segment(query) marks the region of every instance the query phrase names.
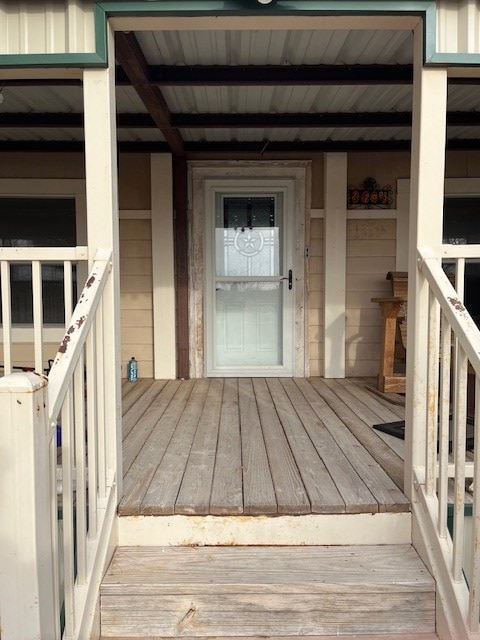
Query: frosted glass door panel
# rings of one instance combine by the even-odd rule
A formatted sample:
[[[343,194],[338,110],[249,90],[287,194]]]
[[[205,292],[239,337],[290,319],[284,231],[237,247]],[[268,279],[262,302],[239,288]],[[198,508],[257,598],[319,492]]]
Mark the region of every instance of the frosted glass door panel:
[[[212,292],[213,322],[211,330],[213,349],[210,371],[238,375],[266,374],[285,369],[286,335],[285,306],[289,291],[285,276],[286,236],[284,226],[283,191],[266,192],[251,194],[217,192],[215,196],[215,212],[212,238]]]
[[[279,276],[280,270],[279,229],[274,227],[270,228],[260,227],[256,228],[232,228],[216,229],[215,247],[217,276]]]
[[[226,282],[217,284],[216,302],[217,366],[277,366],[282,364],[283,323],[282,318],[283,303],[282,296],[282,287],[281,283],[259,282]]]

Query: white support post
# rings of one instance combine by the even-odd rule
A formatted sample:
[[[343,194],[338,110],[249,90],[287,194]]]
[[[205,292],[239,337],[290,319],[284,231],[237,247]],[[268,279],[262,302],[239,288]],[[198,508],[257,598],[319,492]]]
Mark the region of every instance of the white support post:
[[[48,423],[46,404],[46,379],[34,373],[17,373],[6,376],[0,380],[0,414],[2,418],[2,445],[0,449],[0,465],[2,476],[0,484],[0,515],[1,529],[0,542],[2,558],[0,566],[0,603],[2,640],[49,639],[55,640],[60,638],[60,621],[58,599],[58,584],[54,559],[57,554],[56,534],[53,524],[52,513],[57,509],[56,496],[50,471],[50,448],[55,446],[54,427]]]
[[[172,176],[172,154],[151,154],[151,202],[153,293],[154,349],[154,378],[159,379],[174,379],[176,375],[176,350],[175,305],[174,251],[173,189]]]
[[[345,337],[346,255],[346,233],[347,215],[346,206],[347,184],[347,153],[326,153],[325,158],[325,208],[324,231],[324,271],[325,275],[324,290],[324,378],[345,378]]]
[[[413,496],[413,467],[425,465],[427,405],[427,382],[428,376],[427,359],[429,299],[427,281],[417,268],[417,247],[428,246],[441,256],[445,161],[446,129],[447,74],[446,68],[423,68],[423,51],[422,30],[419,26],[414,32],[414,75],[410,205],[409,244],[408,329],[407,371],[405,491],[408,496]]]
[[[87,216],[87,232],[89,252],[89,266],[91,267],[97,248],[112,249],[112,271],[103,295],[104,338],[103,343],[105,382],[104,386],[107,466],[108,471],[116,474],[116,481],[119,488],[118,495],[122,496],[121,412],[120,347],[119,234],[115,94],[115,63],[113,31],[108,27],[108,67],[104,69],[85,69],[83,73]]]

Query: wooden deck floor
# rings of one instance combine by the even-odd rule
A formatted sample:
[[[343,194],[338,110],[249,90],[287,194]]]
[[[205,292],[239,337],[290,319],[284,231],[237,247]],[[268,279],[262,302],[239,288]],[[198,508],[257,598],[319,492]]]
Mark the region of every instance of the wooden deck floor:
[[[327,380],[318,378],[302,379],[227,378],[165,381],[140,380],[134,384],[125,383],[123,387],[123,415],[124,496],[119,507],[120,515],[241,515],[285,515],[349,513],[402,512],[410,510],[409,502],[398,487],[402,486],[403,463],[400,455],[371,428],[372,424],[402,419],[404,409],[368,391],[365,379]]]

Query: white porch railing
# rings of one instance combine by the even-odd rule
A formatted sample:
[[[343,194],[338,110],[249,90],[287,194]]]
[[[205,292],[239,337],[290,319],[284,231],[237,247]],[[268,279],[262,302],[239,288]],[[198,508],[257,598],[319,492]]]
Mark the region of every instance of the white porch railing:
[[[425,278],[429,289],[427,379],[427,408],[425,437],[413,441],[425,441],[424,462],[413,467],[414,496],[413,505],[427,550],[448,624],[457,638],[469,638],[478,632],[480,616],[480,559],[479,555],[480,535],[480,488],[473,479],[480,460],[480,447],[476,446],[472,455],[467,448],[468,406],[474,412],[473,423],[469,427],[477,445],[480,440],[480,397],[479,393],[480,359],[480,332],[463,304],[465,259],[480,257],[480,245],[443,245],[443,256],[436,255],[430,248],[418,249],[418,262],[421,278]],[[455,262],[456,291],[442,269],[442,257]],[[471,501],[472,517],[466,515],[466,498]],[[472,528],[470,543],[465,533],[468,516],[468,529]],[[422,425],[414,425],[414,429],[422,429]]]
[[[30,638],[67,639],[86,637],[91,626],[113,524],[117,500],[115,456],[111,452],[116,450],[116,424],[106,418],[104,399],[104,333],[103,292],[111,272],[111,251],[98,250],[83,291],[79,297],[47,379],[39,374],[44,366],[39,344],[35,348],[35,367],[38,373],[10,373],[12,362],[5,359],[5,376],[0,381],[0,413],[4,416],[5,442],[2,452],[5,481],[1,483],[0,516],[3,522],[10,520],[2,541],[2,551],[7,559],[5,570],[0,573],[0,605],[2,624],[2,636],[5,640]],[[41,300],[37,291],[34,307],[35,342],[42,342]],[[33,293],[41,287],[41,272],[35,261],[45,260],[45,249],[38,249],[33,259]],[[65,308],[72,297],[71,266],[67,261],[79,258],[78,253],[65,259]],[[4,332],[9,332],[8,288],[2,278]],[[55,262],[59,260],[59,252],[55,249]],[[8,271],[2,262],[2,276]]]
[[[67,324],[72,315],[73,293],[73,267],[77,266],[77,276],[85,264],[83,277],[86,275],[87,247],[50,247],[46,248],[0,248],[0,276],[1,280],[3,351],[3,371],[6,376],[14,370],[22,368],[22,364],[40,373],[46,369],[47,360],[44,353],[45,336],[44,307],[44,284],[41,270],[50,266],[63,266],[63,297],[60,290],[56,291],[59,305],[64,307],[64,317],[61,322]],[[24,301],[32,304],[31,326],[19,328],[13,326],[15,319],[12,310],[12,282],[11,267],[31,271],[31,294],[27,291],[20,292]],[[22,353],[17,355],[14,351],[18,344],[14,339],[13,331],[22,331],[29,336],[22,340]],[[23,285],[29,286],[30,277],[27,271]]]

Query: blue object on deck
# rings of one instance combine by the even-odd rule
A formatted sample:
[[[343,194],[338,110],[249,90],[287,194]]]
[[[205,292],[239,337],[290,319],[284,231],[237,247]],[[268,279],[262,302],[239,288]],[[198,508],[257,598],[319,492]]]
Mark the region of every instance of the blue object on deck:
[[[129,382],[136,382],[138,378],[138,364],[135,358],[136,357],[132,357],[129,362],[128,364],[127,373],[127,377]]]

